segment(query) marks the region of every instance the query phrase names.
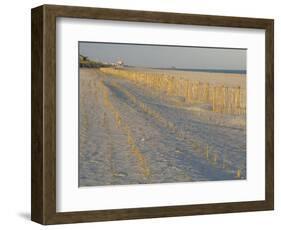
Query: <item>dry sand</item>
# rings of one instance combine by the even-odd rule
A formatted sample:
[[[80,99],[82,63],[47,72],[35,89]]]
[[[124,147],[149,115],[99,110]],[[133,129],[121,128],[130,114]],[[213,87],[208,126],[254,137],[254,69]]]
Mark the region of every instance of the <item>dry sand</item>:
[[[112,185],[183,182],[246,179],[246,137],[245,116],[233,116],[214,113],[201,106],[183,107],[172,99],[143,87],[137,86],[131,82],[108,75],[93,69],[80,69],[80,145],[79,168],[79,186]],[[109,91],[109,100],[121,116],[117,119],[110,106],[105,106],[105,96],[99,83]],[[132,141],[128,137],[128,130],[130,130],[130,134],[135,146],[132,150]],[[144,174],[144,167],[148,168],[149,173]]]

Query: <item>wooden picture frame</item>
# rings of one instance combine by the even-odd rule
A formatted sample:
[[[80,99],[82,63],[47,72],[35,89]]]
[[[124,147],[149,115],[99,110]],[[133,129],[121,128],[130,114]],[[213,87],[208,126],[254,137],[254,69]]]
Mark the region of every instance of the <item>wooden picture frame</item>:
[[[202,15],[171,13],[136,11],[96,8],[49,5],[44,5],[32,9],[32,125],[32,188],[31,220],[43,224],[58,224],[82,222],[103,221],[131,219],[164,217],[224,213],[267,210],[274,210],[274,77],[273,73],[274,65],[274,20],[266,19],[231,17]],[[56,17],[66,17],[91,19],[114,20],[137,22],[180,24],[227,27],[249,28],[264,29],[266,38],[265,64],[266,68],[266,146],[265,175],[266,179],[265,186],[265,200],[259,201],[206,204],[157,207],[103,210],[99,211],[57,212],[56,207],[56,21]]]

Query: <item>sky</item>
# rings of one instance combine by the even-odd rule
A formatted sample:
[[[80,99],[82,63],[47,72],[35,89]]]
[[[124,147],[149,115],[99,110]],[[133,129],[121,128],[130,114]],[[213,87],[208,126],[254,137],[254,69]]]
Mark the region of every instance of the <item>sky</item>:
[[[234,70],[246,70],[246,49],[213,48],[177,46],[165,46],[153,45],[131,44],[109,43],[79,42],[79,53],[85,56],[92,60],[111,63],[121,59],[125,65],[140,67],[161,68],[171,68],[171,67],[187,69],[211,69]]]

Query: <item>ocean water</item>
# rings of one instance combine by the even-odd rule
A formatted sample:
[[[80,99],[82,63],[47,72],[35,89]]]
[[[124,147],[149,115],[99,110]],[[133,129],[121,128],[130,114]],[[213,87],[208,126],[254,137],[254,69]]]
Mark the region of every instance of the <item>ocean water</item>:
[[[160,69],[162,70],[173,70],[178,71],[176,70],[183,71],[187,71],[200,72],[204,72],[221,73],[226,73],[241,74],[245,74],[248,72],[245,70],[239,70],[223,69],[200,69],[184,68],[162,68]],[[153,69],[159,69],[161,68],[152,68]]]

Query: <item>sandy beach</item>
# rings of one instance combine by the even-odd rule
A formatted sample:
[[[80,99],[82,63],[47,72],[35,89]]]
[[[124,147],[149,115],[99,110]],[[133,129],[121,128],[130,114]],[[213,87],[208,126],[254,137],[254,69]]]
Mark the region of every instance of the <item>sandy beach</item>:
[[[79,186],[115,185],[151,183],[163,183],[225,180],[246,179],[246,115],[236,115],[215,113],[209,109],[208,105],[202,104],[187,105],[177,101],[177,97],[169,97],[161,92],[153,91],[146,87],[135,84],[129,80],[124,79],[102,72],[97,69],[81,69],[80,70],[80,144],[79,167]],[[209,81],[215,84],[223,79],[223,84],[245,85],[245,76],[231,76],[227,79],[219,74],[197,73],[185,73],[184,77]],[[183,73],[177,73],[181,78]]]

